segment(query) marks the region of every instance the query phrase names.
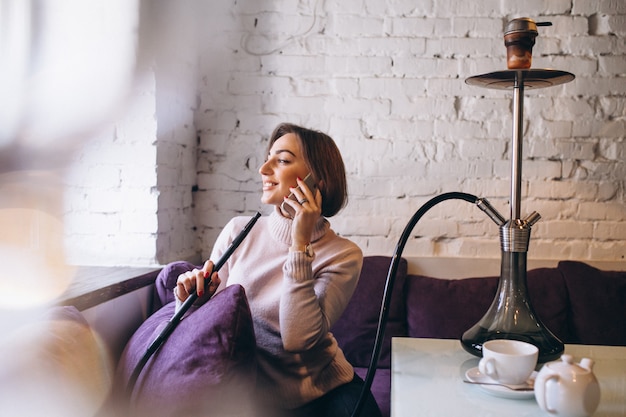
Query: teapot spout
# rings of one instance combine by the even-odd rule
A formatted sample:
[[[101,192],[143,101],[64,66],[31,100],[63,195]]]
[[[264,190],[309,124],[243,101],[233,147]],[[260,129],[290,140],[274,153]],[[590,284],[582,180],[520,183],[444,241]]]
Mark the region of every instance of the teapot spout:
[[[591,371],[594,365],[594,361],[591,359],[587,358],[583,358],[582,360],[581,358],[580,365],[581,367],[590,371]]]

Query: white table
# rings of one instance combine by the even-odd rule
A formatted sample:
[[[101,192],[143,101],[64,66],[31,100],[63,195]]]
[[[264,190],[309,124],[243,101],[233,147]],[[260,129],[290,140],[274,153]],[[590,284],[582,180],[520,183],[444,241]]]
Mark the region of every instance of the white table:
[[[391,417],[398,417],[453,417],[457,416],[486,417],[546,417],[551,415],[541,410],[533,397],[526,399],[513,399],[496,397],[479,386],[463,383],[465,372],[478,365],[478,358],[464,351],[459,340],[404,338],[392,338],[392,349]],[[574,345],[565,345],[565,353],[572,355],[577,363],[583,357],[590,357],[595,363],[593,369],[601,388],[601,402],[593,417],[626,417],[626,347]]]

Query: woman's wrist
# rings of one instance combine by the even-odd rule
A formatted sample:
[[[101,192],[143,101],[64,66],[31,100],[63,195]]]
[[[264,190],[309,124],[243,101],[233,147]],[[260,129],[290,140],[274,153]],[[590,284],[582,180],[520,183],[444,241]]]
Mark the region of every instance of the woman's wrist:
[[[302,252],[311,257],[313,256],[313,249],[311,243],[306,243],[308,244],[292,244],[292,245],[289,249],[290,252]]]

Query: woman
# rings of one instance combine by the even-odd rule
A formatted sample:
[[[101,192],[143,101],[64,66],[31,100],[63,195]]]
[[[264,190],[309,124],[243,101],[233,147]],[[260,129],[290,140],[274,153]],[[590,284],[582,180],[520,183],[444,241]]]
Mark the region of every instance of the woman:
[[[275,206],[272,214],[259,219],[247,237],[219,272],[211,275],[211,282],[205,294],[203,290],[205,275],[209,275],[214,263],[207,261],[201,269],[195,269],[178,277],[175,291],[178,306],[196,290],[201,303],[225,285],[240,284],[245,288],[253,318],[258,350],[257,405],[268,416],[351,416],[364,382],[356,375],[329,330],[342,314],[356,286],[362,264],[362,252],[354,243],[335,234],[325,217],[334,216],[347,202],[347,190],[345,168],[340,153],[333,140],[325,134],[289,124],[281,124],[273,132],[269,142],[267,159],[259,170],[263,183],[262,203]],[[227,224],[216,241],[210,260],[217,260],[248,221],[248,217],[236,217]],[[375,401],[370,394],[361,416],[381,416]],[[310,172],[315,180],[315,189],[308,188],[303,180]],[[293,218],[280,206],[284,203],[293,209]],[[291,193],[295,196],[295,201],[286,197]]]

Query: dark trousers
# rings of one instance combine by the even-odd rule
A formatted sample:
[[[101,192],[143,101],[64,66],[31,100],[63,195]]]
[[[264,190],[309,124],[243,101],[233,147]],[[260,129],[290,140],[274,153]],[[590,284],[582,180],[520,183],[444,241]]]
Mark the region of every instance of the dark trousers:
[[[361,393],[364,382],[359,376],[355,374],[353,380],[332,390],[323,396],[304,405],[296,409],[290,410],[270,411],[268,416],[279,417],[351,417]],[[382,417],[380,410],[372,394],[368,391],[364,405],[361,410],[359,417]]]

